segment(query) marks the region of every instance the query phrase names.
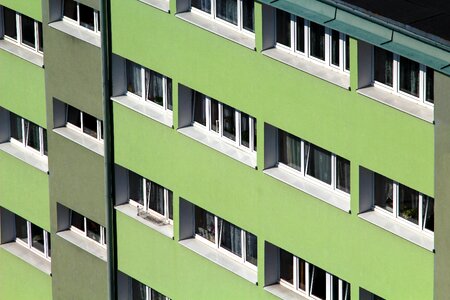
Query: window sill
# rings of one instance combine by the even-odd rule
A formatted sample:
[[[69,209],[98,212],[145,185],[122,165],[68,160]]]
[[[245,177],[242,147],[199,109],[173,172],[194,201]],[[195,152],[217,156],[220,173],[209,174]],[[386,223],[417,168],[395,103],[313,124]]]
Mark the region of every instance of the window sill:
[[[24,261],[38,269],[48,275],[51,275],[51,262],[43,257],[40,256],[29,249],[25,248],[25,247],[20,245],[15,242],[10,242],[12,243],[8,243],[0,245],[1,248],[18,257]]]
[[[213,20],[191,12],[184,12],[176,14],[177,17],[187,22],[195,25],[201,28],[218,35],[231,41],[253,50],[255,50],[255,38],[233,29],[224,24],[221,24]]]
[[[248,153],[226,142],[220,139],[222,138],[216,137],[201,129],[191,126],[182,128],[178,129],[179,132],[199,142],[220,152],[255,169],[256,167],[256,153]]]
[[[274,167],[262,171],[266,174],[287,184],[306,193],[327,203],[346,212],[350,212],[350,196],[347,197],[343,195],[341,195],[334,191],[321,186],[305,178],[291,174],[290,172],[283,170],[278,167]]]
[[[394,94],[377,87],[369,86],[358,90],[358,93],[372,99],[397,109],[403,112],[433,124],[434,118],[434,110],[432,107],[428,107],[419,103],[414,103],[414,101],[406,99],[399,95]]]
[[[81,235],[70,230],[66,230],[57,233],[58,236],[71,243],[75,245],[89,253],[106,262],[107,260],[107,249],[98,244],[94,241],[86,237],[81,236]]]
[[[45,173],[48,173],[48,157],[33,153],[29,150],[23,147],[17,146],[9,142],[0,144],[0,150],[5,152],[30,165]]]
[[[132,205],[127,203],[127,204],[120,205],[115,207],[116,210],[138,221],[156,231],[172,239],[173,239],[173,225],[169,224],[161,224],[161,225],[151,221],[139,216],[137,216],[137,209],[136,207]]]
[[[111,100],[124,106],[134,111],[165,125],[172,128],[173,126],[173,117],[171,113],[156,109],[151,103],[145,103],[145,101],[137,100],[132,97],[126,95],[113,97],[112,96]]]
[[[266,291],[279,298],[286,300],[307,300],[310,299],[297,293],[290,289],[285,287],[280,284],[275,284],[264,287]]]
[[[165,0],[138,0],[143,3],[151,6],[161,10],[168,13],[170,12],[169,3],[169,1]]]
[[[26,49],[6,40],[0,40],[0,49],[2,49],[25,60],[34,64],[39,67],[43,67],[44,65],[44,60],[43,56],[39,54]]]
[[[61,20],[55,22],[49,23],[50,27],[84,41],[92,45],[101,48],[101,39],[100,35],[90,31],[90,30],[82,27],[70,24]]]
[[[56,128],[52,131],[90,150],[96,153],[101,156],[104,156],[104,144],[101,142],[91,137],[84,134],[85,133],[78,132],[69,128],[65,127],[59,127],[61,128]]]
[[[246,266],[230,258],[226,255],[221,253],[217,250],[193,238],[180,241],[180,244],[196,253],[228,270],[241,277],[249,281],[254,284],[257,284],[257,271],[253,270]]]
[[[415,244],[430,251],[434,251],[434,238],[427,235],[406,225],[400,223],[395,220],[391,217],[387,216],[382,213],[374,211],[370,211],[359,214],[359,217],[398,236],[402,237],[410,242]]]
[[[334,84],[345,89],[350,89],[350,76],[347,74],[318,63],[316,63],[296,55],[294,55],[275,47],[262,51],[262,54],[275,60],[279,61],[299,70],[300,70],[319,78]]]

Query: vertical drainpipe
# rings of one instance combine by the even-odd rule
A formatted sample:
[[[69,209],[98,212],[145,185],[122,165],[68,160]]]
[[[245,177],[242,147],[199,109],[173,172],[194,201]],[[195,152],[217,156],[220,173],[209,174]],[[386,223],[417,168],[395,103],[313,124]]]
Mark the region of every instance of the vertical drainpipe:
[[[113,128],[112,105],[110,98],[112,88],[111,83],[112,76],[111,65],[111,19],[110,0],[100,0],[101,28],[102,73],[102,84],[104,128],[104,163],[105,180],[104,184],[105,196],[107,242],[107,271],[108,299],[113,300],[117,300],[117,276],[116,267],[117,263],[116,252],[116,243],[115,236],[116,223],[114,209],[114,181],[113,134]]]

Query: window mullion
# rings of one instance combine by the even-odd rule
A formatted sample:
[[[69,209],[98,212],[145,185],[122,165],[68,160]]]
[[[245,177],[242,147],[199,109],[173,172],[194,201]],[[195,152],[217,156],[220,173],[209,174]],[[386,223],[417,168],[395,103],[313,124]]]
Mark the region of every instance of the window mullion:
[[[87,218],[85,217],[83,217],[84,225],[84,236],[87,237]]]
[[[241,246],[242,260],[245,264],[246,260],[246,233],[245,231],[241,229]]]
[[[336,156],[335,154],[331,154],[331,173],[332,171],[331,178],[331,185],[333,189],[336,189],[336,185],[337,175],[336,177],[337,169],[336,160]]]
[[[41,155],[44,155],[44,145],[43,128],[41,127],[39,127],[39,151]]]
[[[394,216],[397,218],[399,215],[398,209],[399,193],[399,188],[398,183],[394,182],[393,183],[393,197],[394,199],[393,204],[393,208]]]
[[[309,263],[305,262],[304,261],[305,277],[305,291],[308,296],[310,295],[310,272]]]
[[[222,103],[218,103],[219,117],[219,134],[221,138],[223,135],[223,108]]]
[[[147,191],[147,180],[144,178],[142,178],[143,184],[143,188],[144,198],[143,196],[144,202],[144,210],[147,210],[149,206],[149,201],[148,197],[149,191]]]
[[[77,23],[80,27],[81,25],[80,10],[80,5],[77,1]]]
[[[163,76],[162,80],[163,90],[163,106],[164,110],[166,110],[168,105],[167,106],[168,102],[167,83],[167,77]]]
[[[298,290],[299,288],[299,259],[295,256],[293,256],[293,283],[295,290]]]
[[[83,112],[80,111],[80,120],[81,132],[85,131],[84,130],[84,123]]]
[[[325,27],[325,37],[324,35],[325,43],[324,47],[325,57],[325,64],[328,66],[332,66],[330,57],[331,55],[331,49],[332,49],[331,45],[332,41],[331,36],[331,29],[327,27]]]
[[[295,53],[296,47],[296,30],[297,32],[296,23],[296,19],[295,21],[296,16],[292,14],[289,16],[291,17],[290,24],[290,36],[291,46],[290,44],[291,51],[294,51]]]
[[[255,126],[254,122],[254,118],[250,117],[249,118],[249,147],[251,151],[254,151],[254,126]]]
[[[400,58],[398,54],[393,54],[393,84],[394,92],[398,93],[400,89],[399,88],[400,64]]]
[[[332,275],[331,275],[328,273],[326,273],[326,298],[327,300],[331,300],[332,294]]]
[[[426,66],[420,64],[419,79],[419,98],[421,102],[425,103],[426,101]]]
[[[215,244],[216,248],[221,248],[219,247],[220,243],[219,238],[219,234],[218,221],[219,221],[217,216],[215,214],[214,216],[214,221],[215,225],[214,223],[215,229]]]
[[[32,246],[32,239],[31,222],[29,221],[27,221],[27,244],[30,249]]]
[[[211,129],[211,99],[209,97],[205,97],[205,112],[206,126],[208,131],[212,130]]]
[[[301,154],[300,153],[301,157],[300,159],[301,163],[301,173],[306,176],[306,172],[305,167],[306,169],[304,158],[305,148],[305,144],[303,140],[301,140],[301,152],[300,150]]]
[[[50,256],[48,254],[49,250],[48,249],[48,235],[49,233],[44,230],[43,229],[44,245],[44,253],[45,257],[46,257]]]
[[[241,119],[241,114],[239,111],[235,110],[235,125],[236,131],[235,129],[236,134],[235,135],[236,141],[236,145],[239,146],[241,145],[241,124],[240,117]]]
[[[310,57],[310,22],[306,20],[305,21],[305,55],[306,57]]]
[[[20,14],[16,12],[16,25],[17,37],[17,41],[19,44],[19,45],[23,44],[21,42],[22,38],[21,23],[21,16]]]
[[[346,50],[346,43],[345,45],[346,38],[345,34],[341,33],[338,35],[340,36],[339,43],[339,60],[340,64],[339,66],[340,70],[344,72],[346,70],[345,67],[347,62],[346,61],[345,48]]]
[[[148,87],[147,87],[145,83],[146,83],[145,78],[145,68],[143,67],[142,66],[140,70],[141,74],[141,95],[140,95],[142,99],[143,100],[145,101],[146,100],[147,92]]]
[[[419,201],[418,206],[418,215],[419,227],[422,231],[424,229],[423,222],[423,196],[420,192],[419,194],[418,201]]]
[[[169,203],[168,190],[164,188],[164,216],[167,220],[169,217],[169,211],[168,213]]]
[[[21,118],[21,123],[22,139],[23,140],[22,143],[25,148],[27,144],[27,136],[25,128],[25,122],[26,122],[24,118]]]

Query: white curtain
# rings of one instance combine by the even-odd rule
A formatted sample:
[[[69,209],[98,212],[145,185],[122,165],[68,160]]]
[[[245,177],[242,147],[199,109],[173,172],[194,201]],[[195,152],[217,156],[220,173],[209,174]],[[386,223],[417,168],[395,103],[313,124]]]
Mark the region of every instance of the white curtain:
[[[138,65],[128,60],[126,65],[127,71],[127,90],[137,95],[142,96],[141,75],[141,67]]]

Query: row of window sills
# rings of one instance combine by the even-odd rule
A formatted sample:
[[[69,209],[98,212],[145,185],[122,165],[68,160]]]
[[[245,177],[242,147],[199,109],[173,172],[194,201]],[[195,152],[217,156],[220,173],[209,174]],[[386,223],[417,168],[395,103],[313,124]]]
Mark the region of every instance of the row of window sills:
[[[16,56],[29,62],[37,66],[42,68],[44,65],[44,60],[43,55],[33,51],[31,51],[10,41],[4,39],[0,39],[0,49],[1,49]]]
[[[86,134],[67,127],[59,127],[54,129],[53,128],[53,132],[83,147],[88,149],[97,154],[104,157],[104,143],[101,141],[90,136]]]
[[[11,242],[0,245],[0,249],[1,248],[15,256],[21,259],[32,266],[48,275],[51,275],[51,261],[38,254],[23,246],[16,242]]]
[[[107,249],[103,246],[93,240],[89,239],[74,231],[69,229],[62,231],[56,233],[57,236],[78,247],[85,251],[106,262],[107,260]]]
[[[21,146],[16,145],[10,142],[0,143],[0,150],[26,163],[47,174],[48,172],[48,156],[42,155],[35,153],[31,150]]]
[[[308,298],[298,293],[291,289],[286,287],[279,283],[271,285],[269,285],[264,287],[264,290],[281,299],[286,300],[308,300],[311,298]]]
[[[99,33],[96,33],[90,30],[63,20],[60,20],[47,24],[52,28],[74,37],[92,45],[99,48],[101,47],[101,37]]]

